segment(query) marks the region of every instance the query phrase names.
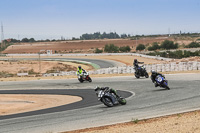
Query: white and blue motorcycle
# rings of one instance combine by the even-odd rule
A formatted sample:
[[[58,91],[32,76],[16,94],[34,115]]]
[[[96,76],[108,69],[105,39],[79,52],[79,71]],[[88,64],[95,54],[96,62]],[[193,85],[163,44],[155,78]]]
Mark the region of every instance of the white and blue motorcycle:
[[[163,88],[170,90],[169,85],[168,87],[168,82],[165,78],[164,76],[158,75],[155,79],[158,85]]]

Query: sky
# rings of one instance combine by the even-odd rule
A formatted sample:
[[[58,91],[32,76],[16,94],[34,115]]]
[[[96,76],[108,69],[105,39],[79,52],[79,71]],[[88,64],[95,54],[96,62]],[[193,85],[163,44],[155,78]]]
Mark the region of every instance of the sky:
[[[34,37],[36,40],[41,39],[58,39],[62,36],[67,39],[71,39],[73,37],[80,37],[82,34],[98,32],[104,33],[115,32],[119,34],[145,35],[162,34],[185,32],[200,32],[200,0],[0,0],[0,21],[3,26],[4,39],[9,38],[21,39],[26,37],[29,38]]]

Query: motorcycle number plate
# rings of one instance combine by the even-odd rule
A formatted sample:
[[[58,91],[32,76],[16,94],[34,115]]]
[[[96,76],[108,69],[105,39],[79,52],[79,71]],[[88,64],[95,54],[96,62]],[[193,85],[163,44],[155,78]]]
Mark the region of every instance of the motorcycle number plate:
[[[99,99],[100,98],[103,97],[104,93],[104,91],[100,90],[98,94]]]
[[[160,82],[162,82],[162,78],[160,77],[159,76],[157,80]]]

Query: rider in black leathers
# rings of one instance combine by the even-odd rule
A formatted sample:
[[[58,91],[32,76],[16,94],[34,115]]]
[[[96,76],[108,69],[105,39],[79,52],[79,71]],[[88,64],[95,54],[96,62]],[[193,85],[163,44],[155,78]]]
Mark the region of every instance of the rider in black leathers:
[[[156,88],[158,85],[155,79],[158,75],[161,75],[163,77],[165,76],[163,75],[162,74],[157,72],[153,70],[150,72],[152,72],[151,79],[152,81],[155,85]]]
[[[112,89],[114,88],[104,87],[98,87],[98,85],[95,89],[95,91],[100,90],[108,90],[109,92],[115,94],[118,98],[119,96],[117,94],[116,90]]]
[[[139,68],[138,70],[139,66],[138,64],[143,64],[145,62],[140,62],[136,59],[135,58],[133,64],[135,68],[135,70],[137,74],[140,73]]]

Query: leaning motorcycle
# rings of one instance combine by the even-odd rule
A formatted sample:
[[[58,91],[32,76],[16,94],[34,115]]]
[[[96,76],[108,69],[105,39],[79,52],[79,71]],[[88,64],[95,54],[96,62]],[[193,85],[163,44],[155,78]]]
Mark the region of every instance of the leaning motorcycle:
[[[158,85],[163,88],[170,90],[169,85],[168,87],[168,82],[165,78],[164,76],[158,75],[158,77],[157,75],[155,79]]]
[[[92,82],[92,81],[91,77],[90,77],[88,72],[83,72],[82,74],[78,74],[77,73],[78,79],[82,84],[85,80],[86,81]]]
[[[144,77],[149,78],[149,76],[144,65],[140,66],[138,68],[134,67],[135,71],[135,77],[137,78]]]
[[[116,96],[115,94],[111,93],[107,90],[106,89],[104,90],[96,90],[96,93],[99,101],[101,101],[105,106],[109,107],[113,107],[115,105],[120,105],[118,104],[125,105],[126,103],[126,99],[120,96]]]

